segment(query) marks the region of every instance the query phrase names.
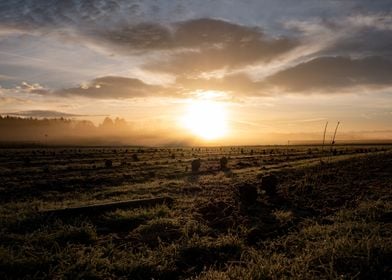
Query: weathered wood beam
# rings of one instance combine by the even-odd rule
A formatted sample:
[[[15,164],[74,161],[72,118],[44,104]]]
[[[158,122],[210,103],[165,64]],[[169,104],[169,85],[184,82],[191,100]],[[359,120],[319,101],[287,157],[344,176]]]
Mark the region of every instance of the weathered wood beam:
[[[143,207],[149,207],[161,204],[172,205],[174,201],[174,199],[170,197],[155,197],[157,198],[142,199],[122,201],[114,202],[110,202],[101,204],[97,204],[74,207],[55,209],[46,210],[40,211],[40,214],[51,216],[51,215],[58,216],[88,215],[99,214],[103,212],[112,211],[119,209],[129,209]]]

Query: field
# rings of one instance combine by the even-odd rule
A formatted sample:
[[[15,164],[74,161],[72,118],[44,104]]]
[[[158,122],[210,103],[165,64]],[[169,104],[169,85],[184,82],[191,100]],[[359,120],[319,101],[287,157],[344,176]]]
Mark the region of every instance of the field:
[[[330,146],[285,146],[164,148],[115,147],[52,147],[0,148],[0,279],[236,279],[390,279],[392,272],[392,145],[336,145]],[[142,204],[126,208],[106,210],[99,208],[102,203],[165,197],[165,201],[155,204]],[[98,208],[90,212],[78,207],[72,211],[47,211],[94,204]],[[195,159],[200,159],[200,169],[190,167]]]

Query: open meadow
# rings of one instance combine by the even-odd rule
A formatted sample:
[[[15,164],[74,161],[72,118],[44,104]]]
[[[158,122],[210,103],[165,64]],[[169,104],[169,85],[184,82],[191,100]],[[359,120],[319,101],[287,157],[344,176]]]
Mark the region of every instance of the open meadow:
[[[0,148],[0,279],[6,279],[285,279],[388,279],[392,272],[392,145],[338,145],[330,146],[284,146],[163,148],[113,147],[52,147]]]

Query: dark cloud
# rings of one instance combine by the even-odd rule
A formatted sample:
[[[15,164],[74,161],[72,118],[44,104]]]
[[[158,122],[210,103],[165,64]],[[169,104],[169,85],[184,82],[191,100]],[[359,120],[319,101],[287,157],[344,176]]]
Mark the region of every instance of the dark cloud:
[[[155,50],[196,48],[217,46],[221,44],[230,44],[239,43],[243,45],[252,42],[263,42],[264,36],[260,28],[245,26],[218,19],[202,18],[179,22],[175,22],[168,25],[164,25],[157,23],[142,23],[134,25],[117,26],[109,29],[91,30],[89,35],[99,39],[122,47],[126,50],[130,51],[134,49],[148,50],[155,49]]]
[[[156,23],[142,23],[131,26],[122,26],[109,29],[96,30],[92,30],[87,34],[87,39],[94,40],[98,43],[99,42],[109,44],[111,47],[128,54],[136,50],[141,50],[146,51],[155,50],[170,49],[175,47],[176,43],[175,37],[167,27]]]
[[[313,37],[315,43],[324,41],[329,42],[316,55],[352,56],[353,55],[370,56],[372,55],[392,57],[392,13],[385,12],[375,14],[369,13],[354,13],[348,17],[338,18],[309,20],[301,22],[296,22],[286,25],[292,31],[297,31],[297,36]]]
[[[49,91],[42,89],[31,90],[28,92],[43,95],[54,95],[67,97],[68,96],[77,96],[102,99],[124,99],[142,97],[153,97],[174,95],[177,93],[169,88],[161,86],[147,84],[138,79],[113,76],[107,76],[94,79],[87,84],[72,88],[68,88],[55,91]]]
[[[293,92],[330,91],[337,92],[341,90],[358,86],[373,87],[392,86],[392,61],[381,57],[372,56],[368,57],[355,59],[347,57],[324,57],[316,58],[310,61],[302,63],[277,73],[265,79],[265,85],[269,87],[276,87],[282,90]]]
[[[175,41],[173,48],[189,48],[184,51],[175,53],[166,61],[160,61],[146,64],[148,70],[166,72],[177,74],[196,74],[226,68],[232,69],[261,62],[266,62],[278,57],[297,46],[297,41],[287,38],[272,38],[268,37],[258,28],[239,25],[221,20],[211,19],[200,19],[179,23],[173,36]]]
[[[130,98],[152,96],[156,95],[162,92],[163,88],[158,86],[149,85],[145,83],[138,79],[110,76],[95,79],[85,86],[74,88],[65,89],[57,92],[58,94],[63,95],[74,95],[95,98],[111,99],[112,98]]]
[[[307,94],[312,92],[317,93],[343,92],[348,89],[351,90],[357,87],[371,88],[392,86],[392,61],[385,58],[372,56],[368,57],[355,59],[348,57],[320,57],[294,66],[276,73],[262,80],[254,80],[244,74],[227,75],[223,77],[206,79],[200,78],[188,78],[183,76],[176,79],[177,84],[183,88],[189,90],[216,90],[228,92],[238,96],[260,96],[291,92]]]
[[[350,37],[339,40],[334,44],[330,47],[322,51],[324,53],[329,53],[346,55],[353,54],[362,54],[371,55],[386,56],[392,59],[392,30],[375,30],[371,28],[365,28],[351,35]]]
[[[276,58],[297,46],[298,42],[294,39],[281,37],[275,38],[266,36],[260,28],[241,25],[218,19],[202,18],[164,25],[157,23],[142,23],[137,25],[117,27],[109,29],[92,30],[83,35],[85,40],[92,41],[97,44],[127,55],[135,54],[136,52],[165,51],[165,55],[160,57],[155,61],[146,62],[144,68],[151,71],[175,74],[198,74],[225,68],[233,69],[261,62],[266,62]]]
[[[260,29],[256,27],[250,27],[236,24],[221,20],[215,19],[201,18],[203,19],[196,19],[177,23],[176,28],[175,37],[179,46],[194,47],[199,47],[204,45],[209,46],[212,44],[224,44],[228,43],[256,41],[261,39],[263,35]]]

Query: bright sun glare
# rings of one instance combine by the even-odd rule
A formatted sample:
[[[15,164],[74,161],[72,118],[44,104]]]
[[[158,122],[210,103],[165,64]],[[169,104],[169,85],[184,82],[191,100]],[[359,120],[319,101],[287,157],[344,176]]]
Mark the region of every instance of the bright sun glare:
[[[185,127],[187,129],[193,134],[202,138],[206,140],[213,140],[224,136],[227,132],[227,118],[225,106],[219,102],[208,100],[192,100],[188,105],[187,110],[182,120]]]

